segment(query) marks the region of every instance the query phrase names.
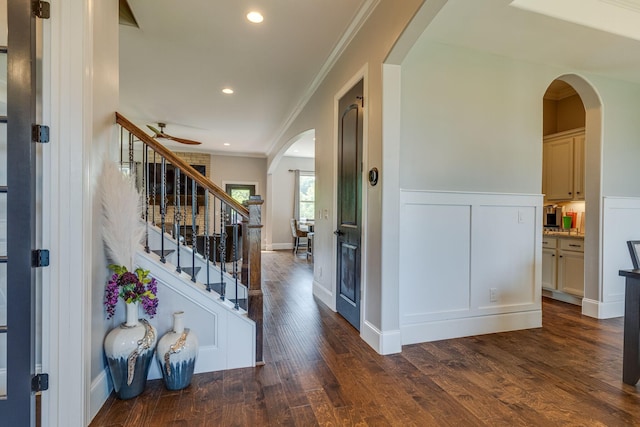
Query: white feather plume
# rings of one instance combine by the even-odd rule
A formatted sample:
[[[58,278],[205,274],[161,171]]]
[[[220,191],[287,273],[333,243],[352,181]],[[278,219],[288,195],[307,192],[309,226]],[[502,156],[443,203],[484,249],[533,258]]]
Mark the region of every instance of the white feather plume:
[[[142,206],[142,200],[133,180],[122,173],[114,162],[105,159],[100,179],[101,199],[103,218],[103,238],[107,251],[107,255],[112,263],[125,266],[129,271],[133,271],[134,263],[134,257],[145,231],[144,224],[141,220]]]

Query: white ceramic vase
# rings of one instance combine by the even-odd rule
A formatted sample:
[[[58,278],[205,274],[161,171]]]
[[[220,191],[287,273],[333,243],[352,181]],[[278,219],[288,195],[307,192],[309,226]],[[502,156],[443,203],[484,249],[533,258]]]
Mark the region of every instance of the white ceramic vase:
[[[160,369],[162,373],[166,388],[170,390],[179,390],[185,388],[190,384],[193,374],[199,346],[196,335],[189,329],[184,329],[184,312],[180,311],[173,314],[173,329],[165,334],[159,341],[156,354]]]
[[[137,396],[143,392],[146,384],[148,373],[154,353],[157,337],[155,328],[145,319],[138,319],[139,303],[125,304],[126,312],[126,321],[109,332],[105,338],[104,349],[116,394],[121,399],[129,399]]]

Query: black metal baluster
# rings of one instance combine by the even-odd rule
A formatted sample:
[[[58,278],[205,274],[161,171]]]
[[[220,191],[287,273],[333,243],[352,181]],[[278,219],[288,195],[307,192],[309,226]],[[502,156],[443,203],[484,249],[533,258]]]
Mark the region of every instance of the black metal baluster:
[[[177,261],[177,265],[176,272],[181,274],[180,257],[180,227],[181,221],[180,186],[180,169],[175,168],[174,190],[174,219],[175,223],[173,228],[178,231],[175,237],[176,241]]]
[[[145,211],[144,215],[145,223],[145,252],[148,253],[150,252],[149,243],[149,185],[148,156],[148,148],[144,144],[143,161],[144,168],[143,175],[143,180]]]
[[[225,244],[226,246],[225,237],[225,218],[224,220],[225,213],[224,204],[221,199],[220,204],[220,229],[218,246],[220,259],[220,277],[221,295],[220,299],[223,300],[225,299],[226,289],[226,285],[223,273],[226,267],[225,260],[226,256],[225,251]]]
[[[234,309],[239,310],[239,301],[240,297],[238,294],[238,271],[237,267],[238,263],[238,230],[237,211],[234,210],[232,215],[233,221],[233,230],[232,253],[234,258],[233,261],[233,274],[235,282],[235,296],[236,294]]]
[[[209,223],[209,191],[205,189],[204,202],[204,231],[203,244],[205,256],[206,264],[206,290],[211,293],[210,278],[210,246]]]
[[[197,202],[196,185],[196,181],[192,179],[191,181],[192,185],[192,204],[191,208],[192,212],[191,236],[192,258],[192,270],[191,281],[196,283],[195,256],[197,252],[197,248],[195,243],[196,237],[196,210]]]
[[[153,194],[152,215],[152,223],[155,227],[156,223],[155,208],[156,204],[157,182],[157,166],[156,153],[154,150],[153,157],[154,164],[153,169],[153,185],[152,190]]]
[[[130,177],[136,178],[134,167],[134,135],[131,133],[129,133],[129,147],[128,151],[129,159],[129,173]]]
[[[181,232],[184,237],[184,239],[182,243],[183,246],[187,246],[186,235],[187,237],[187,225],[186,221],[187,209],[186,210],[189,190],[188,180],[190,179],[188,177],[185,173],[184,178],[185,200],[185,216],[184,214],[185,219],[183,222],[183,229]]]
[[[162,156],[161,163],[161,198],[160,202],[161,228],[161,256],[160,260],[162,263],[166,263],[164,246],[165,236],[165,228],[166,206],[167,201],[166,198],[166,159]]]

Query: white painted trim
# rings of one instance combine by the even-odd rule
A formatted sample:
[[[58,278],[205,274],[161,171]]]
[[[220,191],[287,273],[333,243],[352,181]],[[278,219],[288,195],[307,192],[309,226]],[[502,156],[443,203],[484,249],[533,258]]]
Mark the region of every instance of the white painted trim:
[[[88,157],[91,147],[93,106],[92,102],[93,8],[85,0],[72,0],[52,5],[50,25],[50,50],[46,62],[50,69],[50,80],[44,84],[50,92],[50,102],[42,107],[50,114],[51,137],[50,156],[44,160],[45,191],[49,190],[49,219],[44,228],[44,240],[50,242],[51,262],[43,291],[43,301],[47,303],[47,318],[43,317],[43,367],[50,375],[49,391],[43,394],[42,405],[43,427],[56,426],[87,425],[90,420],[90,317],[89,312],[91,293],[88,284],[92,283],[91,216],[93,199],[87,184],[90,175]]]
[[[400,157],[401,135],[401,67],[396,65],[383,64],[382,69],[382,133],[382,161],[379,184],[382,188],[382,200],[381,259],[385,260],[381,267],[381,299],[384,303],[381,308],[381,331],[389,330],[393,331],[400,327],[400,317],[399,313],[400,301],[399,277],[400,267],[400,222],[396,219],[400,218]]]
[[[332,311],[336,312],[336,301],[334,297],[334,293],[327,289],[323,286],[318,281],[314,280],[313,283],[313,295],[317,298],[324,304],[329,307]]]
[[[273,243],[271,246],[271,248],[266,250],[274,250],[272,251],[279,250],[293,250],[293,243]]]
[[[477,335],[503,332],[534,328],[538,328],[542,326],[542,310],[531,311],[454,319],[413,324],[405,325],[401,326],[402,338],[402,344],[404,345]],[[455,330],[454,336],[450,333]]]
[[[604,319],[620,317],[624,316],[624,300],[611,302],[602,302],[584,298],[582,301],[582,313],[583,315],[599,319]]]
[[[384,332],[382,332],[372,324],[364,320],[361,327],[361,338],[378,353],[384,355],[400,353],[402,350],[402,337],[400,329]]]
[[[89,415],[92,420],[97,414],[110,395],[112,388],[109,379],[109,373],[107,369],[103,369],[97,377],[92,382],[90,389],[90,408]]]

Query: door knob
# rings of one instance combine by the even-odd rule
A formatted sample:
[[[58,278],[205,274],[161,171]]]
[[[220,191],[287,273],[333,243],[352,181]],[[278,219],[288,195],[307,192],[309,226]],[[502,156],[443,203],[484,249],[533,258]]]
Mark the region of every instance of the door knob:
[[[332,233],[335,234],[336,236],[340,236],[345,234],[343,232],[339,230],[336,230]]]

